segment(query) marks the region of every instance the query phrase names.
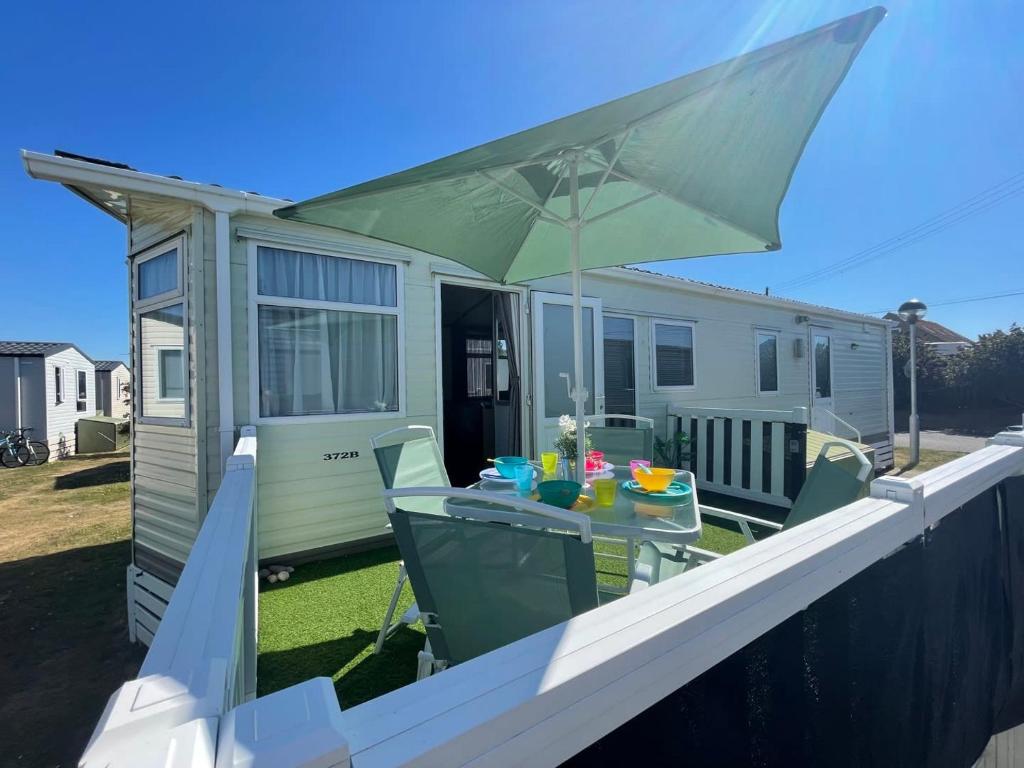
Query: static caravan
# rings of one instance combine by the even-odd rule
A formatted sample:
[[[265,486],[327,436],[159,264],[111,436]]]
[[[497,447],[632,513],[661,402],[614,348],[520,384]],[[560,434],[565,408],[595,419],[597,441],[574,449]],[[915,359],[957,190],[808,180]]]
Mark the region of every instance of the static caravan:
[[[94,362],[77,347],[71,343],[0,341],[0,429],[31,428],[30,438],[48,444],[51,459],[65,457],[76,452],[76,424],[78,420],[95,414],[95,385]]]
[[[130,418],[130,409],[126,402],[126,388],[130,386],[130,374],[127,365],[119,360],[96,361],[95,367],[96,397],[96,409],[98,414],[109,417],[126,419]]]
[[[255,425],[259,436],[258,505],[259,552],[262,559],[294,559],[389,541],[376,466],[369,448],[371,435],[405,424],[427,424],[436,428],[453,484],[470,483],[489,457],[513,451],[536,453],[551,444],[559,415],[572,412],[564,375],[571,368],[569,279],[545,279],[526,285],[499,285],[445,259],[340,231],[279,220],[271,214],[287,201],[139,172],[100,160],[24,152],[26,171],[35,178],[60,182],[126,225],[131,292],[134,564],[138,570],[174,584],[215,491],[241,425]],[[890,462],[893,428],[888,322],[879,319],[631,269],[612,268],[585,274],[586,385],[590,412],[635,414],[654,418],[662,436],[671,432],[670,414],[680,407],[782,412],[803,409],[834,431],[840,423],[876,449],[876,460]]]

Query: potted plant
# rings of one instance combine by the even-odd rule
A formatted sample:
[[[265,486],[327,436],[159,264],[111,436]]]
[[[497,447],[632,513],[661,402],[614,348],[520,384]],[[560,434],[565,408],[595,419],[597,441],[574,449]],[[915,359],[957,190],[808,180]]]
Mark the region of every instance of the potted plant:
[[[656,436],[654,443],[655,458],[660,466],[675,468],[681,468],[684,462],[689,462],[689,436],[684,432],[680,431],[667,440]]]
[[[554,446],[562,459],[571,462],[575,462],[577,455],[577,424],[575,420],[566,414],[559,417],[559,433],[554,442]],[[591,437],[588,433],[585,437],[585,451],[589,453],[593,448]],[[590,426],[585,424],[585,428]]]

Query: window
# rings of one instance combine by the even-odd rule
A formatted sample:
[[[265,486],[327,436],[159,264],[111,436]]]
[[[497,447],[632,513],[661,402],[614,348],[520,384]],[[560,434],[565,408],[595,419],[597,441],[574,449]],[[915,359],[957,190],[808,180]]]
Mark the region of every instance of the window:
[[[87,373],[83,370],[76,371],[77,387],[77,392],[76,407],[78,412],[84,412],[87,407]]]
[[[184,261],[185,239],[181,236],[168,243],[164,243],[134,257],[134,279],[133,312],[135,355],[132,374],[135,388],[134,396],[138,404],[136,414],[142,422],[187,425],[189,410],[188,349],[185,322],[187,315],[187,298],[184,291],[185,277]],[[112,408],[114,398],[124,400],[124,392],[111,392]]]
[[[177,292],[179,288],[179,278],[178,249],[176,247],[138,262],[138,300],[142,301]]]
[[[492,397],[491,378],[491,369],[493,361],[492,344],[491,339],[471,339],[466,339],[466,354],[467,376],[466,395],[472,398],[487,397]]]
[[[569,398],[565,379],[562,374],[569,375],[574,369],[573,320],[571,307],[565,304],[543,303],[543,355],[544,417],[556,419],[563,414],[576,415],[575,402]],[[584,413],[591,416],[594,412],[595,394],[594,371],[594,328],[595,314],[592,306],[583,306],[583,356],[584,386],[590,394],[585,402]]]
[[[778,333],[773,331],[757,330],[755,334],[757,359],[756,370],[757,390],[759,394],[778,394],[779,386],[778,353]]]
[[[138,331],[139,366],[141,383],[141,415],[145,417],[180,420],[186,418],[185,399],[186,388],[185,361],[184,306],[179,303],[144,312],[139,315]]]
[[[157,349],[158,385],[158,398],[162,400],[183,400],[184,396],[185,382],[183,352],[181,348]]]
[[[693,387],[695,382],[694,373],[694,328],[693,323],[657,320],[652,322],[654,344],[652,344],[655,389]]]
[[[813,354],[815,397],[819,399],[826,399],[831,397],[831,370],[830,337],[826,335],[820,335],[814,334]]]
[[[64,402],[63,371],[61,367],[54,367],[54,380],[55,404],[60,404]]]
[[[255,304],[255,329],[258,366],[256,398],[260,417],[318,416],[400,412],[398,269],[396,265],[285,249],[256,245]]]
[[[606,315],[603,320],[604,382],[606,413],[635,415],[636,407],[634,346],[634,322],[632,318]],[[613,426],[617,424],[608,423]]]

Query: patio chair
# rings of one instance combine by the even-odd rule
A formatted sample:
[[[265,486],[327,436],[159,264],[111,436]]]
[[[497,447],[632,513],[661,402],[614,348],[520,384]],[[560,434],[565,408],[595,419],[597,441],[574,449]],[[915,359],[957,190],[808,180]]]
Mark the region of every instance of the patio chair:
[[[426,486],[430,487],[451,486],[433,430],[430,426],[410,425],[390,430],[372,437],[370,441],[385,488]],[[383,623],[374,646],[374,655],[381,652],[384,641],[405,624],[413,624],[418,621],[419,611],[415,602],[396,622],[392,621],[407,575],[404,562],[399,561],[399,573]],[[413,510],[429,513],[443,510],[443,499],[429,498],[419,498],[408,501]]]
[[[417,679],[483,654],[538,631],[555,625],[599,605],[590,522],[588,516],[506,494],[444,488],[398,488],[384,492],[386,506],[415,593],[427,635],[427,643],[419,658]],[[452,500],[441,513],[414,511],[406,508],[411,500]]]
[[[628,466],[631,459],[645,459],[653,462],[654,428],[654,419],[622,414],[605,414],[587,417],[591,425],[586,429],[591,438],[594,449],[605,452],[605,460],[617,466]],[[635,426],[607,426],[610,420],[632,421]],[[605,421],[605,426],[596,426],[592,423],[599,420]]]
[[[833,511],[868,495],[874,466],[856,445],[848,441],[837,438],[824,442],[799,494],[782,524],[731,511],[704,505],[700,506],[700,517],[713,517],[736,523],[749,544],[757,541],[751,526],[769,531],[773,533],[789,529]],[[691,547],[681,550],[650,542],[642,542],[637,562],[637,573],[646,583],[653,584],[680,574],[695,566],[719,558],[720,554]],[[830,449],[837,446],[849,450],[856,462],[830,460],[827,455]]]

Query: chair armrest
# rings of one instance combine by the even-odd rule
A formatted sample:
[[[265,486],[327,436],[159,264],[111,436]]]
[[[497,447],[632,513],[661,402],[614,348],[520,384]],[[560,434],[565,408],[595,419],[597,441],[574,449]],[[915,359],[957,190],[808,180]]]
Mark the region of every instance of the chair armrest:
[[[751,524],[778,532],[784,528],[782,524],[731,511],[704,505],[700,505],[699,510],[701,516],[716,517],[734,522],[738,524],[744,536],[750,544],[757,541],[750,530]]]

